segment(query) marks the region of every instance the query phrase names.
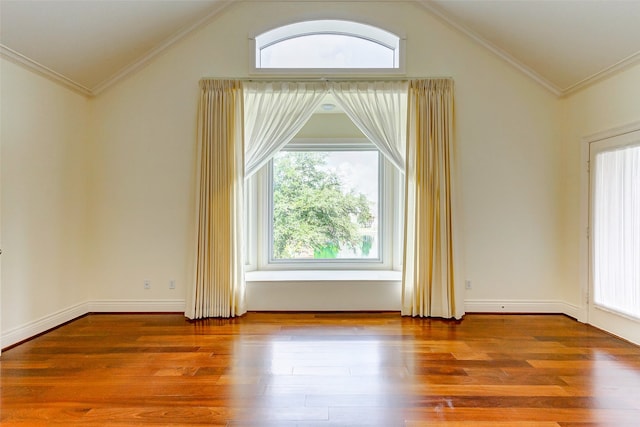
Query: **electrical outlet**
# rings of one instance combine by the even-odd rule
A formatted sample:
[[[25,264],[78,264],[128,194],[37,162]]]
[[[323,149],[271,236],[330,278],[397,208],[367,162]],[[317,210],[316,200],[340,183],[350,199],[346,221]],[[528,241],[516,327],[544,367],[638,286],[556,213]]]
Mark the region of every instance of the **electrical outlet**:
[[[169,285],[169,289],[175,289],[176,287],[176,281],[174,280],[170,280]]]
[[[151,287],[151,285],[150,280],[144,280],[144,289],[150,289]]]
[[[468,290],[472,289],[472,284],[471,280],[465,280],[465,288]]]

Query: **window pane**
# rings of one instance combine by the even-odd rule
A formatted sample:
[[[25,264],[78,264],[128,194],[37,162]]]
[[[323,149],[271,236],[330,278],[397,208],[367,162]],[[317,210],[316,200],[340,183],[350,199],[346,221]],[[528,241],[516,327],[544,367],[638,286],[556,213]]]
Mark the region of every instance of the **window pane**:
[[[594,224],[594,302],[598,305],[640,319],[640,146],[600,153],[596,156],[595,175]]]
[[[375,42],[362,38],[344,35],[328,34],[317,34],[297,37],[284,40],[264,48],[260,52],[260,68],[394,68],[394,50]]]
[[[285,151],[278,154],[273,160],[272,225],[271,235],[272,260],[379,259],[379,151],[305,151],[299,152]]]

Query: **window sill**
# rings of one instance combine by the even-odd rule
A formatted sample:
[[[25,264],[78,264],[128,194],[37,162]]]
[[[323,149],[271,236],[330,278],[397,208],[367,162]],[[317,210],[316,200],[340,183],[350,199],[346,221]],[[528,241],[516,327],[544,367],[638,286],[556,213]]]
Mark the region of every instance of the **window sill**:
[[[399,282],[402,278],[402,272],[398,271],[380,270],[381,271],[371,270],[289,270],[267,271],[253,271],[244,273],[246,282]]]

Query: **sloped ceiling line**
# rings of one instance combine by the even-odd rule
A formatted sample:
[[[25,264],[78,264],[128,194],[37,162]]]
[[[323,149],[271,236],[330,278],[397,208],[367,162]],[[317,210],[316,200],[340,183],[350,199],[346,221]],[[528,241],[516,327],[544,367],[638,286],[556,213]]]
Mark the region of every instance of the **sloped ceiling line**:
[[[562,91],[562,96],[565,96],[606,78],[607,77],[625,69],[635,64],[640,62],[640,50],[624,59],[580,81],[568,87]]]
[[[542,74],[547,70],[526,65],[526,56],[519,58],[504,47],[522,47],[527,38],[531,41],[535,31],[535,25],[525,29],[524,36],[519,38],[519,43],[506,43],[502,44],[490,41],[491,33],[486,31],[487,15],[479,12],[483,11],[482,5],[490,4],[493,12],[498,12],[500,2],[460,0],[458,3],[445,0],[415,0],[434,16],[495,54],[558,96],[562,97],[578,91],[640,62],[640,52],[636,35],[640,35],[638,25],[624,26],[634,22],[635,17],[640,17],[640,0],[623,0],[598,3],[596,10],[592,7],[584,8],[579,6],[594,6],[595,2],[581,4],[579,0],[554,3],[537,3],[533,0],[522,0],[522,4],[529,4],[529,8],[508,8],[511,13],[531,11],[531,5],[545,6],[540,9],[548,14],[552,12],[558,14],[544,16],[552,19],[551,34],[556,31],[557,41],[561,42],[565,37],[569,40],[563,47],[565,54],[572,53],[567,49],[576,49],[576,36],[584,36],[585,28],[590,33],[603,35],[611,33],[617,33],[609,42],[611,48],[620,41],[623,36],[627,47],[634,47],[632,51],[627,50],[626,57],[611,63],[601,64],[601,68],[593,67],[578,79],[561,84],[562,78],[557,78],[555,82]],[[558,16],[563,17],[571,16],[567,32],[558,31]],[[613,12],[602,18],[593,12],[606,7]],[[594,41],[594,37],[585,37],[582,45],[587,46]],[[493,23],[497,29],[501,29],[500,18],[496,18]],[[626,20],[618,22],[622,10],[625,14]],[[583,23],[577,29],[572,27],[578,20]],[[584,63],[584,57],[576,56],[575,61]],[[589,19],[606,19],[595,23]],[[613,31],[617,27],[627,29],[623,31]],[[534,49],[532,55],[541,54]],[[507,37],[506,33],[502,31],[502,37]],[[533,14],[539,19],[541,14]],[[473,23],[479,26],[474,30]],[[504,5],[514,6],[512,2]],[[494,36],[501,35],[499,30]],[[537,44],[544,43],[540,39]],[[484,23],[485,29],[481,30]]]
[[[109,78],[95,86],[92,90],[92,95],[97,95],[131,74],[135,72],[153,59],[158,56],[185,37],[208,24],[222,12],[227,7],[235,0],[222,0],[218,2],[216,7],[203,17],[195,22],[183,28],[167,39],[162,42],[158,45],[150,50],[137,60],[126,66]]]
[[[22,65],[31,70],[80,94],[87,96],[93,96],[93,91],[86,87],[47,67],[15,51],[4,45],[0,44],[0,56],[17,64]]]
[[[471,39],[502,59],[532,79],[557,96],[565,95],[563,90],[541,76],[532,69],[523,64],[508,53],[486,40],[470,29],[463,25],[455,21],[428,0],[417,0],[417,3],[438,19],[459,32]]]
[[[90,97],[96,96],[138,70],[153,59],[190,34],[208,24],[235,0],[218,0],[215,7],[207,14],[193,23],[181,29],[144,54],[144,55],[133,62],[127,65],[109,78],[92,88],[88,88],[65,76],[31,59],[0,43],[0,56],[17,64],[22,65],[33,71],[78,93]]]

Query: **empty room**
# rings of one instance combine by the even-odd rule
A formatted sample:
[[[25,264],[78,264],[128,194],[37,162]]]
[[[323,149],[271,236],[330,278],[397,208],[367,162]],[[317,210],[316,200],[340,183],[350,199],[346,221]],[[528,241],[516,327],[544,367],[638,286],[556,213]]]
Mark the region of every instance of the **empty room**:
[[[640,407],[640,1],[266,0],[0,0],[0,424],[5,425],[423,426],[561,427],[638,426]]]

